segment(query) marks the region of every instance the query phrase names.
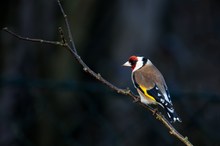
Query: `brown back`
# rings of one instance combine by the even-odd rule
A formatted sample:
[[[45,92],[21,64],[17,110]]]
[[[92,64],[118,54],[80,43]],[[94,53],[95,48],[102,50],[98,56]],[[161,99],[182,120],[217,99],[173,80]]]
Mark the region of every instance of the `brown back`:
[[[156,84],[159,89],[162,93],[166,93],[164,86],[166,87],[166,84],[164,79],[162,75],[158,69],[151,63],[146,63],[143,67],[135,71],[133,74],[134,79],[138,85],[140,85],[145,86],[148,90],[153,88],[155,85]]]

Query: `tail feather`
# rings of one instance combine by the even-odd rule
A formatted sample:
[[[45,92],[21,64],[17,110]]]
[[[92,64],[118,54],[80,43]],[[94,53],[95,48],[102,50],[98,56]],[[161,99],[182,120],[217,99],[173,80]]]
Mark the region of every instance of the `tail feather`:
[[[177,121],[179,122],[183,122],[182,121],[178,116],[174,110],[173,106],[172,108],[170,108],[166,107],[166,109],[165,107],[166,111],[171,123],[173,123]]]

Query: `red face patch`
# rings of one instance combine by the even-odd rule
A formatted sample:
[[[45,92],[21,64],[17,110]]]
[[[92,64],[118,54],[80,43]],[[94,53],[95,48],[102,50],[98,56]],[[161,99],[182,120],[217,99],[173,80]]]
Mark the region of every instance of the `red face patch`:
[[[138,60],[137,56],[132,56],[129,58],[129,62],[131,65],[132,71],[134,69]]]

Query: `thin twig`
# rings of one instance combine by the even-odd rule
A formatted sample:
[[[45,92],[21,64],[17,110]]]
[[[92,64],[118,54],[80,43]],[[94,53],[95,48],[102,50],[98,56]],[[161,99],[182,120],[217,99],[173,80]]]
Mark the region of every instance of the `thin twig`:
[[[132,97],[133,100],[140,105],[152,112],[156,119],[157,119],[169,130],[170,134],[174,136],[181,141],[187,146],[193,146],[191,142],[189,141],[187,137],[185,137],[178,132],[169,122],[161,113],[157,112],[151,107],[141,102],[140,101],[139,97],[134,94],[128,89],[121,89],[115,86],[102,77],[100,73],[96,73],[87,66],[86,64],[77,53],[71,33],[69,25],[66,14],[65,13],[59,0],[57,0],[60,8],[65,19],[68,31],[69,38],[72,45],[71,47],[67,44],[63,35],[62,34],[62,30],[60,29],[61,40],[60,42],[56,41],[49,41],[40,39],[36,39],[25,37],[23,37],[13,32],[7,28],[3,28],[3,30],[14,36],[19,39],[27,41],[42,43],[47,44],[58,45],[63,47],[68,50],[83,68],[83,70],[96,79],[107,86],[111,89],[119,94],[126,95]]]
[[[57,0],[59,6],[65,20],[65,22],[68,32],[69,40],[72,48],[70,49],[72,50],[77,53],[77,52],[74,41],[73,42],[73,37],[70,27],[68,19],[66,14],[60,2],[60,0]]]
[[[63,43],[58,41],[51,41],[40,39],[36,39],[25,37],[18,35],[14,32],[13,32],[6,27],[4,28],[3,29],[3,30],[16,37],[19,39],[27,41],[35,42],[40,43],[49,44],[54,45],[65,46],[67,45]]]

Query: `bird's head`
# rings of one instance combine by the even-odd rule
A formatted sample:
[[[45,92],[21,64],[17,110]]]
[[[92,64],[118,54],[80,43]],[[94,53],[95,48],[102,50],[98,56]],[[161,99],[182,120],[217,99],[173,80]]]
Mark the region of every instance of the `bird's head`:
[[[127,62],[122,65],[125,66],[133,68],[132,69],[132,71],[134,71],[140,68],[145,64],[147,60],[143,57],[135,56],[131,56]]]

